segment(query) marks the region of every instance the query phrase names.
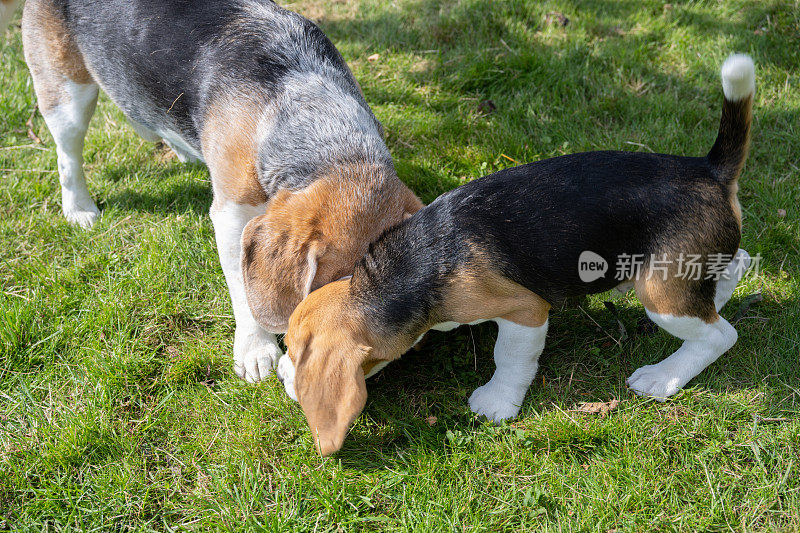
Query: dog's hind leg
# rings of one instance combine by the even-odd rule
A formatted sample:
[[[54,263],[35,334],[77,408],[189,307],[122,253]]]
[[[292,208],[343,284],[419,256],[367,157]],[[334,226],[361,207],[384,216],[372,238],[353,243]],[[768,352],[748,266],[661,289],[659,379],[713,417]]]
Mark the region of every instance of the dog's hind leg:
[[[627,379],[627,384],[636,394],[650,396],[662,401],[675,394],[692,379],[734,345],[738,336],[733,326],[718,314],[716,308],[720,300],[714,298],[714,280],[705,280],[692,283],[673,279],[667,281],[652,279],[641,279],[636,282],[637,295],[644,305],[649,318],[669,333],[684,341],[680,348],[658,364],[642,366]],[[733,290],[724,285],[723,289],[729,293],[725,299],[729,298]]]
[[[63,212],[68,221],[86,228],[92,226],[99,212],[87,189],[84,175],[82,151],[86,132],[97,102],[98,86],[91,76],[58,8],[50,0],[31,0],[26,3],[22,23],[25,58],[31,72],[40,110],[56,144],[59,177],[61,186]]]

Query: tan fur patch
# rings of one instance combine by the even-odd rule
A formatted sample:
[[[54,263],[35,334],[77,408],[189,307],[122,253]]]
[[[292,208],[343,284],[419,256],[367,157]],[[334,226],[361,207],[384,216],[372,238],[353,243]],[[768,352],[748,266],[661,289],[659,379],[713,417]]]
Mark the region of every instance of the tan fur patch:
[[[212,102],[206,115],[201,137],[203,155],[212,177],[215,199],[223,199],[241,204],[258,205],[266,202],[267,198],[257,178],[256,165],[257,159],[256,130],[262,106],[256,99],[239,94],[229,94]]]
[[[661,272],[656,272],[648,279],[647,274],[642,274],[635,282],[636,295],[646,309],[653,313],[665,315],[682,316],[696,316],[709,323],[715,322],[718,317],[712,298],[702,298],[698,292],[700,282],[687,280],[675,277],[671,271],[665,279]]]
[[[22,22],[24,50],[26,61],[34,77],[40,109],[45,113],[62,103],[69,101],[69,96],[64,88],[65,80],[80,84],[92,83],[93,79],[86,66],[83,58],[61,15],[57,6],[50,0],[28,0],[25,5]]]
[[[648,280],[644,274],[634,282],[637,297],[641,302],[645,308],[654,313],[661,314],[682,315],[682,304],[684,296],[679,285],[674,283],[667,283],[660,279],[652,278]]]
[[[737,220],[740,231],[742,227],[742,216],[741,205],[738,198],[738,182],[733,182],[729,187],[730,195],[729,199],[734,216]]]
[[[531,291],[494,271],[485,264],[472,264],[469,271],[457,272],[452,278],[441,307],[447,321],[467,323],[479,320],[501,317],[526,327],[541,327],[547,319],[550,307],[549,303]]]
[[[266,214],[251,220],[245,229],[242,240],[242,266],[249,305],[257,320],[265,327],[277,330],[284,327],[291,313],[305,296],[306,275],[310,272],[309,261],[316,259],[315,272],[310,288],[314,289],[352,273],[355,264],[366,252],[368,245],[384,231],[402,221],[408,213],[416,212],[422,204],[411,191],[394,176],[385,177],[385,168],[360,164],[352,164],[334,169],[329,176],[320,178],[304,190],[296,192],[283,191],[270,200]],[[314,257],[308,257],[313,248]]]

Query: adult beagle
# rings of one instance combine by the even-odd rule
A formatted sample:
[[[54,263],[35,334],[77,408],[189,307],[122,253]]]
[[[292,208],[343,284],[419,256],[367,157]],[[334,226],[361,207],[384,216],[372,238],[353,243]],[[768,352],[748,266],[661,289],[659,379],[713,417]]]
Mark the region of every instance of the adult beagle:
[[[290,313],[309,291],[352,272],[355,261],[366,253],[368,243],[421,207],[419,199],[398,179],[378,123],[341,55],[316,25],[268,0],[28,0],[24,8],[22,27],[25,58],[30,69],[41,112],[56,144],[64,214],[70,222],[89,228],[100,214],[85,184],[82,153],[85,134],[101,87],[128,117],[135,130],[148,141],[164,140],[182,160],[201,160],[209,167],[214,197],[211,212],[221,264],[229,288],[236,323],[234,358],[237,375],[252,382],[266,377],[281,353],[273,333],[285,331]],[[17,1],[0,0],[0,18],[6,24]]]
[[[351,279],[333,282],[311,293],[293,312],[285,340],[289,353],[280,360],[277,371],[289,394],[302,405],[319,452],[325,456],[340,449],[348,429],[366,403],[365,379],[379,366],[399,358],[429,328],[447,329],[462,324],[494,319],[499,328],[494,353],[496,371],[489,382],[473,391],[468,406],[475,412],[496,422],[516,416],[534,376],[545,341],[550,307],[567,297],[602,292],[621,284],[633,284],[648,316],[663,329],[684,341],[680,349],[658,364],[638,368],[626,382],[635,393],[663,399],[673,394],[736,343],[737,331],[718,313],[751,263],[747,252],[739,249],[741,222],[737,180],[747,155],[755,81],[753,61],[746,55],[733,55],[724,63],[721,74],[725,98],[718,138],[706,157],[604,151],[572,154],[504,170],[451,190],[379,238],[357,264]],[[688,257],[696,257],[696,276],[681,275]],[[582,277],[582,268],[605,263],[607,271],[598,268]],[[644,258],[636,268],[625,269],[630,257]],[[716,257],[727,258],[715,267]]]

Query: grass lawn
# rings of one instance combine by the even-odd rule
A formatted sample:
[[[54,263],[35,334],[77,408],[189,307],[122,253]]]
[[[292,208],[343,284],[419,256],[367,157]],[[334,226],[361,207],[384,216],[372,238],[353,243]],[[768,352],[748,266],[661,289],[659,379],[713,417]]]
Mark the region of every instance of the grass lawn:
[[[92,231],[71,228],[61,216],[54,144],[39,114],[23,55],[17,16],[0,47],[0,530],[338,530],[798,531],[800,524],[800,2],[793,0],[602,1],[598,0],[395,0],[303,0],[286,5],[319,23],[348,61],[385,130],[399,175],[427,202],[465,181],[521,162],[592,149],[648,150],[688,155],[705,155],[716,136],[722,101],[719,66],[732,50],[752,54],[757,67],[752,150],[740,183],[744,220],[743,248],[762,257],[759,275],[746,278],[722,314],[738,321],[739,343],[665,404],[633,396],[623,382],[637,367],[663,359],[679,346],[677,338],[642,327],[643,308],[634,297],[604,294],[553,314],[541,369],[517,420],[498,428],[477,419],[467,408],[468,394],[491,376],[495,327],[488,325],[431,334],[422,350],[410,352],[367,384],[371,399],[340,453],[323,461],[316,455],[305,418],[274,377],[255,387],[241,382],[232,372],[233,319],[208,216],[211,194],[205,167],[181,163],[136,136],[119,111],[103,96],[84,148],[89,186],[104,214]],[[620,405],[608,416],[579,412],[582,403],[614,401]],[[628,338],[603,303],[613,301]]]

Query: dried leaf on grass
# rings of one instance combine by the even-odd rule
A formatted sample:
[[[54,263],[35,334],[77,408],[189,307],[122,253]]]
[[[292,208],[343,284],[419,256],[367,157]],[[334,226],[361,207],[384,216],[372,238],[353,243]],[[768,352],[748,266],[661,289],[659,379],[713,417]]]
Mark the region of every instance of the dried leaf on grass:
[[[589,414],[595,414],[604,417],[617,408],[620,402],[615,399],[608,402],[585,402],[580,404],[578,408],[573,411]]]
[[[37,144],[42,144],[42,141],[34,131],[33,128],[33,120],[38,110],[38,104],[39,103],[35,104],[31,113],[29,117],[25,123],[26,129],[16,129],[11,131],[11,133],[20,134],[25,134],[28,138],[32,140]]]

